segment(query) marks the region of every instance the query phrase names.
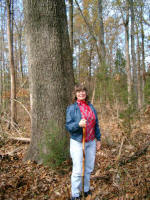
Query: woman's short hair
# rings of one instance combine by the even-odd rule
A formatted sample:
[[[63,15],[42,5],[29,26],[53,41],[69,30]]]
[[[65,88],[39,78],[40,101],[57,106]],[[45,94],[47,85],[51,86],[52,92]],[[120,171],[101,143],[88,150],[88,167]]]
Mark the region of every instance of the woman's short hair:
[[[86,93],[86,99],[85,100],[87,104],[89,100],[89,98],[87,88],[86,89],[85,85],[81,84],[76,84],[74,88],[74,91],[72,93],[72,101],[73,103],[77,100],[76,93],[80,91],[85,91]]]

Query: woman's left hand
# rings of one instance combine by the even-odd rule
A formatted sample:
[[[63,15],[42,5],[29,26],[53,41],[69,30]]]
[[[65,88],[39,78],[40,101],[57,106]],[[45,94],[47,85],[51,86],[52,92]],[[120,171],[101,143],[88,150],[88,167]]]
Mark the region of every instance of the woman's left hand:
[[[97,151],[100,150],[101,144],[101,142],[99,141],[97,141],[96,146]]]

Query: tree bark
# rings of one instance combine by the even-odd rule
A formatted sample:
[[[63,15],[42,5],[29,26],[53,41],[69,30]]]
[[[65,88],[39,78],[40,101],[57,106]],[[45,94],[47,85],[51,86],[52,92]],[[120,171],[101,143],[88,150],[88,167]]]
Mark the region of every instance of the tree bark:
[[[134,11],[133,0],[130,0],[130,4],[131,16],[131,55],[132,61],[133,77],[133,89],[135,97],[136,100],[138,98],[136,98],[137,96],[137,76],[136,63],[135,48],[135,39],[134,41],[135,33],[135,16]],[[138,103],[136,102],[135,102],[136,104]]]
[[[125,44],[126,58],[126,64],[127,78],[128,95],[128,104],[131,105],[131,73],[130,62],[129,47],[129,36],[128,23],[126,23],[125,26]]]
[[[16,106],[16,102],[14,101],[16,98],[16,88],[15,71],[14,61],[13,48],[13,31],[12,26],[13,22],[11,20],[13,19],[12,15],[13,11],[12,12],[11,7],[10,0],[6,0],[7,16],[7,32],[8,40],[9,56],[10,69],[11,85],[11,125],[13,126],[14,123],[16,123],[16,115],[17,111]],[[12,3],[13,5],[13,2]]]
[[[125,48],[126,60],[126,64],[127,80],[128,96],[128,104],[131,105],[132,90],[130,89],[132,89],[131,72],[130,61],[129,46],[129,9],[128,0],[126,0],[126,19],[123,18],[123,17],[122,15],[124,25],[125,29]]]
[[[101,63],[103,63],[105,59],[106,52],[105,51],[104,36],[104,30],[103,17],[103,13],[102,0],[98,0],[98,10],[99,24],[99,46],[101,57],[102,58]]]
[[[49,123],[53,122],[57,124],[60,130],[58,140],[60,140],[64,137],[66,137],[65,122],[65,118],[66,108],[69,103],[74,83],[74,80],[72,64],[72,58],[69,41],[69,37],[67,25],[67,19],[66,14],[65,1],[59,0],[48,0],[46,1],[42,0],[36,1],[28,0],[24,0],[24,5],[26,28],[26,34],[28,53],[29,68],[30,80],[31,102],[31,113],[32,117],[31,124],[31,143],[28,151],[25,157],[25,160],[33,160],[38,162],[42,162],[42,158],[40,155],[40,149],[39,144],[43,143],[43,140],[47,127]]]
[[[141,20],[140,18],[141,32],[141,37],[142,41],[141,44],[142,58],[142,68],[141,66],[142,74],[142,79],[141,86],[142,86],[141,88],[142,92],[141,90],[142,94],[141,92],[142,98],[142,107],[144,104],[144,94],[145,80],[146,82],[145,75],[145,53],[144,44],[144,40],[145,36],[144,35],[143,20],[143,7],[141,4],[141,11],[140,16]]]
[[[73,55],[73,0],[69,0],[69,31],[70,35],[69,33],[70,37],[70,45],[72,52]]]
[[[142,106],[142,98],[141,91],[142,93],[141,88],[141,70],[140,55],[140,49],[139,40],[138,27],[137,30],[137,61],[138,75],[137,85],[138,97],[138,109],[140,110]]]

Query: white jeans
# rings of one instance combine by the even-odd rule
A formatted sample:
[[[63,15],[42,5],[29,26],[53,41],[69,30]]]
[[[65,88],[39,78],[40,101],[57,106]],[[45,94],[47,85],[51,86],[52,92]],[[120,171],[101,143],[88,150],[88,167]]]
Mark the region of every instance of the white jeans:
[[[76,141],[72,139],[70,139],[70,152],[73,164],[72,174],[71,179],[71,189],[72,197],[79,197],[80,193],[82,190],[82,166],[83,154],[82,143]],[[90,175],[94,168],[95,159],[96,149],[96,141],[95,140],[85,143],[85,165],[84,184],[84,192],[88,192],[90,189]]]

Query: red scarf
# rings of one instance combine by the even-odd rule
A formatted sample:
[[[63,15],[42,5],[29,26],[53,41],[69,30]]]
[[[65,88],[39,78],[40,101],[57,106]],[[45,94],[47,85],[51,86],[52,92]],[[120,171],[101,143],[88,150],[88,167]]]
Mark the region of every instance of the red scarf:
[[[87,120],[86,129],[86,136],[85,141],[88,142],[94,140],[95,136],[95,126],[96,120],[95,115],[90,106],[84,101],[77,100],[77,103],[80,109],[81,113],[82,119],[86,119]]]

